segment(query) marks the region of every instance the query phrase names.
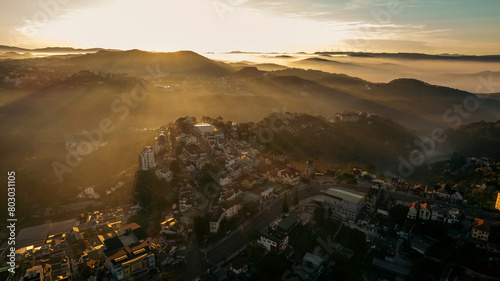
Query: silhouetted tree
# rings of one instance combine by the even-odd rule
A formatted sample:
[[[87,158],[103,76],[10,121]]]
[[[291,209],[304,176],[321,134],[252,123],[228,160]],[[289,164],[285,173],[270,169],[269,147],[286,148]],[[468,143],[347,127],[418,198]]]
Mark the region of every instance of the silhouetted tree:
[[[285,192],[284,199],[282,210],[285,214],[286,213],[289,211],[288,201],[286,193]]]
[[[194,231],[197,237],[200,238],[208,234],[209,232],[209,219],[206,217],[199,214],[193,217],[193,221]]]
[[[300,204],[299,203],[299,200],[297,188],[295,188],[294,196],[293,200],[293,204],[296,205]]]

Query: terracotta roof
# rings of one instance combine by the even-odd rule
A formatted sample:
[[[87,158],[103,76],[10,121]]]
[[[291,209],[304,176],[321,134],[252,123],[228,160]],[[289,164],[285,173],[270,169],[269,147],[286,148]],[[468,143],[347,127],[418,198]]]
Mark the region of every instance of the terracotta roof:
[[[491,224],[488,222],[482,219],[476,218],[474,218],[474,221],[472,225],[472,228],[479,229],[477,230],[488,232],[488,234],[491,230]]]

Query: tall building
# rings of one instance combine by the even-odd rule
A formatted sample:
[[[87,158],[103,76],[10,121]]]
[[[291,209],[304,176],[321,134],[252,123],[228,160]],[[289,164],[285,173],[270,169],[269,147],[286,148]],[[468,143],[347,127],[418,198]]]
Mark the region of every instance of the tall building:
[[[154,149],[150,146],[146,146],[143,150],[140,155],[140,163],[141,169],[145,171],[154,168],[156,165],[154,153]]]
[[[314,165],[313,160],[309,159],[308,160],[305,165],[305,175],[310,175],[314,173]]]

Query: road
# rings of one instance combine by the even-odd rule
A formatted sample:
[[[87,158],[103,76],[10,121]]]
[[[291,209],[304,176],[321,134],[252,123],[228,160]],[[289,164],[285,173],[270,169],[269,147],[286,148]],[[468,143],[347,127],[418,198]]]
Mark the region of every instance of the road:
[[[249,235],[253,232],[258,233],[265,229],[270,224],[279,218],[282,214],[283,199],[284,195],[282,194],[277,198],[268,199],[263,205],[263,210],[249,220],[243,225],[234,230],[225,237],[218,243],[206,249],[206,264],[203,260],[205,255],[205,250],[199,249],[195,240],[191,240],[190,250],[188,255],[186,264],[181,265],[172,272],[179,281],[187,281],[192,280],[207,270],[209,266],[219,265],[224,262],[229,258],[238,253],[250,242]],[[303,184],[297,185],[298,196],[300,200],[319,194],[318,190],[309,185]],[[291,207],[294,193],[294,189],[287,192],[287,197]]]

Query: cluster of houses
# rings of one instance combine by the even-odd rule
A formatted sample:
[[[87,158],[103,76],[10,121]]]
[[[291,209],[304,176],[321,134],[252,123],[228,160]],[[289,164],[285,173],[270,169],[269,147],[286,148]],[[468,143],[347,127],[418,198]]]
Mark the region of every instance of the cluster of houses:
[[[24,280],[46,280],[50,281],[63,280],[97,280],[97,277],[106,274],[108,278],[115,280],[123,280],[141,275],[155,269],[156,265],[154,250],[157,246],[137,223],[125,224],[131,213],[121,208],[115,208],[103,212],[97,211],[82,215],[80,219],[71,219],[59,222],[49,223],[21,229],[16,238],[16,271],[25,270]]]
[[[224,219],[230,219],[237,215],[245,202],[261,202],[269,197],[277,189],[274,184],[293,186],[299,183],[302,174],[294,167],[287,164],[287,159],[281,155],[261,154],[246,141],[235,138],[226,138],[223,131],[219,130],[215,125],[208,123],[197,123],[195,117],[184,117],[182,123],[168,130],[164,127],[157,129],[156,144],[144,148],[139,157],[140,168],[145,171],[154,170],[157,177],[168,182],[173,181],[174,175],[171,167],[174,160],[179,164],[181,171],[177,173],[182,182],[178,187],[179,195],[179,202],[173,206],[174,214],[180,214],[179,221],[188,226],[196,213],[201,212],[210,218],[210,232],[215,233],[219,231],[220,222]],[[203,187],[197,185],[201,171],[206,165],[218,167],[218,172],[211,175],[215,185],[214,194],[200,199],[200,195],[204,195]],[[234,122],[230,133],[233,137],[239,135]]]

